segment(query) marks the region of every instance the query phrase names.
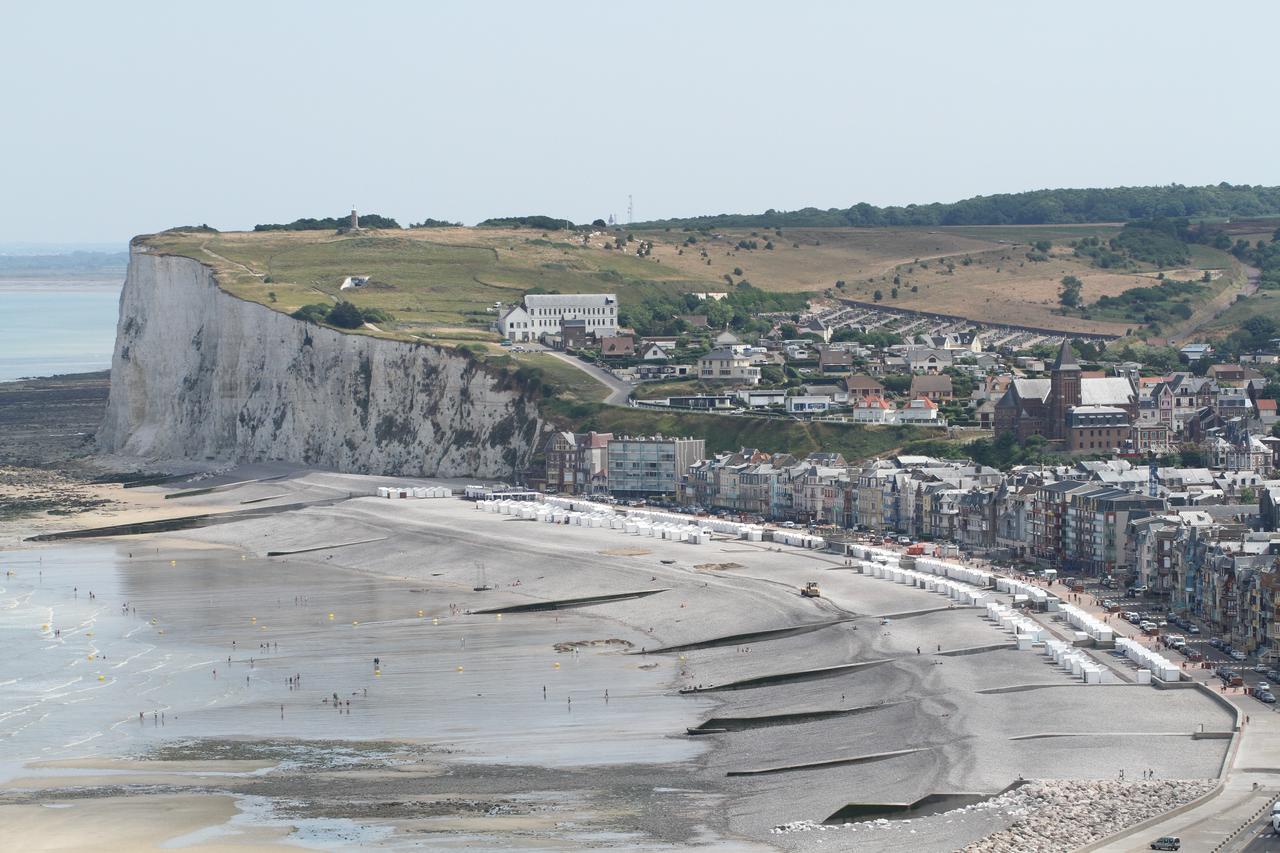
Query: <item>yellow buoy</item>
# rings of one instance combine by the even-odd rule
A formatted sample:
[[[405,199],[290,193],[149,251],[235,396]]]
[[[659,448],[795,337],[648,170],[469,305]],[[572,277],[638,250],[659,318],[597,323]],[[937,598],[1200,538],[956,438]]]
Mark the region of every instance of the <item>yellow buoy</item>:
[[[176,560],[170,560],[171,566],[176,566]]]
[[[423,617],[424,615],[424,611],[422,610],[418,610],[418,615],[419,617]]]
[[[41,629],[46,631],[49,629],[49,625],[46,623],[41,625]]]
[[[457,672],[463,672],[463,667],[461,666],[457,666]]]
[[[89,654],[88,656],[87,654],[87,660],[91,660],[90,661],[94,659],[94,655],[93,654]]]
[[[159,629],[157,633],[163,635],[164,633],[164,629]]]
[[[104,681],[106,676],[102,675],[98,675],[97,679],[99,680],[97,681]]]
[[[328,614],[328,619],[332,621],[333,619],[334,621],[335,616],[332,612]]]
[[[433,625],[438,625],[439,623],[439,619],[437,618],[433,618],[432,621]]]
[[[242,555],[241,558],[242,562],[243,561],[247,559],[245,555]]]
[[[86,636],[89,637],[93,636],[93,632],[92,631],[88,631],[87,633],[86,631]]]
[[[498,613],[495,620],[500,621],[502,620],[502,614]]]
[[[150,624],[154,625],[157,624],[157,619],[154,618],[150,620]]]
[[[381,673],[381,671],[379,670],[375,670],[374,673],[375,677],[380,677]]]
[[[352,621],[352,626],[356,626],[360,623],[357,621]]]
[[[256,616],[251,616],[251,621],[256,623]]]
[[[264,626],[260,626],[258,630],[263,631],[267,630],[267,626],[263,625]]]
[[[558,661],[553,664],[553,668],[559,669],[561,665]]]

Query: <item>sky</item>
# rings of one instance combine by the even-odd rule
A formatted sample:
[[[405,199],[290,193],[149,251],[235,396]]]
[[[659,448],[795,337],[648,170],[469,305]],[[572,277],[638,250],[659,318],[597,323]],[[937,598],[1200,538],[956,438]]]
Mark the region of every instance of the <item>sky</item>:
[[[200,222],[225,230],[359,209],[410,222],[429,217],[474,223],[489,216],[543,214],[583,221],[614,214],[625,222],[630,194],[636,220],[711,213],[919,203],[1049,187],[1219,183],[1280,184],[1280,111],[1273,106],[1280,69],[1279,3],[1125,2],[650,2],[646,4],[530,2],[51,2],[5,0],[0,21],[0,200],[0,243],[124,243],[131,235]]]

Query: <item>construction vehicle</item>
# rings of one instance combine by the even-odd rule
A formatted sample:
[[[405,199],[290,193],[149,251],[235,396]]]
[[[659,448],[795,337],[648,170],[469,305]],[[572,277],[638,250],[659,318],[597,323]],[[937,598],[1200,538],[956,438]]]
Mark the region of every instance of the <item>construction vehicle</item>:
[[[819,586],[817,582],[808,582],[802,589],[800,594],[804,597],[815,598],[820,598],[821,596]]]

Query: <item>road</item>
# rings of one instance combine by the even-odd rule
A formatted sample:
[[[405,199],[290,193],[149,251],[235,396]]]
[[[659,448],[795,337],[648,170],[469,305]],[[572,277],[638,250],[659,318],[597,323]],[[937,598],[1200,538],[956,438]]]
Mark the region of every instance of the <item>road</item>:
[[[1240,853],[1280,853],[1280,837],[1272,828],[1269,814],[1268,813],[1243,833],[1240,838],[1244,845],[1239,848]]]
[[[544,352],[584,372],[608,388],[611,393],[602,401],[609,405],[626,405],[634,386],[620,380],[605,370],[558,351],[542,348]]]

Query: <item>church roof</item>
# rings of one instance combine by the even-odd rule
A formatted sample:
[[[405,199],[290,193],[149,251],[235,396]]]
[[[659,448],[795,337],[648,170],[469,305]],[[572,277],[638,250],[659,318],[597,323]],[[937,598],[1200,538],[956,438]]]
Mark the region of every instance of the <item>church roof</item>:
[[[1127,378],[1110,377],[1085,379],[1081,381],[1081,405],[1120,406],[1130,405],[1134,399],[1134,392],[1131,384]]]
[[[1064,339],[1057,357],[1053,365],[1053,370],[1079,370],[1079,365],[1069,339]]]

